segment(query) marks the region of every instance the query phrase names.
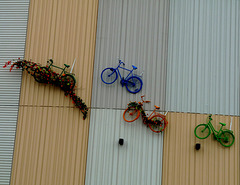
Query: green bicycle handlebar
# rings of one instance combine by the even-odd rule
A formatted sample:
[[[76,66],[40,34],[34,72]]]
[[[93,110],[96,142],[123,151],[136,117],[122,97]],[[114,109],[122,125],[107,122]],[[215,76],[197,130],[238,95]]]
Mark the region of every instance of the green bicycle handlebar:
[[[212,120],[212,117],[211,119],[212,115],[211,113],[209,116],[209,120]]]

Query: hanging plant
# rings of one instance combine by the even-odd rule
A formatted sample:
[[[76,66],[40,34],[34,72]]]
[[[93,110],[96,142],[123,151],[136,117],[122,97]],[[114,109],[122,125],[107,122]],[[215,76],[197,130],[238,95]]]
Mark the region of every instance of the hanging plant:
[[[41,64],[38,64],[31,61],[24,60],[20,60],[20,58],[16,61],[13,60],[13,63],[10,68],[10,73],[15,66],[18,69],[26,70],[27,73],[33,76],[36,81],[40,83],[49,84],[59,87],[65,92],[65,96],[70,96],[74,105],[80,109],[83,114],[83,118],[84,120],[87,116],[88,109],[86,105],[80,97],[75,94],[75,85],[76,81],[74,75],[71,73],[66,72],[65,69],[66,68],[70,66],[65,64],[64,63],[65,67],[65,68],[60,68],[60,67],[52,65],[53,61],[51,59],[47,62],[50,64],[45,67],[41,66]],[[51,69],[51,65],[58,68],[63,70],[60,74],[55,72]],[[7,61],[3,67],[4,68],[11,64],[12,61]]]
[[[148,125],[150,124],[153,125],[158,126],[162,124],[160,120],[154,119],[149,119],[149,116],[148,118],[144,110],[143,109],[141,102],[139,103],[135,102],[131,102],[128,104],[128,108],[130,108],[134,107],[135,109],[140,111],[142,118],[143,122]]]

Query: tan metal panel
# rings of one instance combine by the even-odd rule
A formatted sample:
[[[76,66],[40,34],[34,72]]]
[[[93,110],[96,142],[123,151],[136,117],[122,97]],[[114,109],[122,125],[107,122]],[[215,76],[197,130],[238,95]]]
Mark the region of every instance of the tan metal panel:
[[[81,95],[84,101],[90,106],[90,98],[92,86],[92,76],[95,45],[96,26],[98,1],[90,0],[72,0],[68,1],[60,0],[41,0],[32,0],[30,4],[30,11],[26,46],[25,57],[26,59],[46,65],[47,60],[52,58],[56,66],[63,66],[64,63],[72,65],[76,57],[76,63],[73,72],[75,75],[77,82],[76,93]],[[71,100],[64,98],[64,93],[51,86],[37,83],[32,77],[23,73],[23,85],[22,87],[20,105],[62,106],[71,105]]]
[[[32,185],[43,184],[47,185],[78,184],[84,184],[86,163],[89,123],[90,114],[85,121],[79,109],[73,106],[69,97],[64,97],[64,94],[59,88],[35,82],[34,78],[24,72],[23,76],[21,92],[19,116],[16,137],[11,180],[11,184],[18,185]],[[30,4],[25,58],[46,65],[46,61],[52,57],[56,66],[63,66],[64,63],[72,65],[75,58],[77,59],[73,72],[76,74],[77,86],[76,94],[80,96],[89,107],[91,102],[93,62],[94,56],[98,1],[92,0],[31,0]]]
[[[233,117],[232,126],[232,130],[234,131],[235,139],[235,143],[229,148],[224,147],[213,138],[212,133],[208,138],[201,140],[195,137],[194,132],[194,128],[201,123],[205,123],[208,115],[204,114],[174,113],[169,113],[167,117],[169,122],[168,129],[166,129],[164,135],[163,170],[162,185],[210,185],[214,184],[223,185],[230,184],[235,185],[239,185],[239,175],[240,171],[239,166],[239,117]],[[229,130],[231,118],[230,116],[222,116],[214,115],[212,123],[216,130],[220,128],[219,122],[227,123],[226,128]],[[201,143],[201,149],[197,151],[194,147],[196,143]]]
[[[88,132],[89,126],[88,121],[83,121],[82,116],[81,117],[77,108],[40,107],[20,107],[19,114],[19,120],[17,130],[17,137],[15,147],[11,184],[31,185],[44,184],[54,185],[67,184],[84,184],[87,152]]]

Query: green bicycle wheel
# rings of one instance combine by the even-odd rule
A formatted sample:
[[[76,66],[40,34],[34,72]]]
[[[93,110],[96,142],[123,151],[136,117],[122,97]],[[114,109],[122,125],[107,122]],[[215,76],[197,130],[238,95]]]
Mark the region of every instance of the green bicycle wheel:
[[[197,125],[194,131],[195,136],[200,139],[204,139],[208,137],[209,136],[211,132],[210,129],[207,124],[200,124],[198,125]]]
[[[224,131],[220,134],[219,141],[223,146],[228,147],[232,146],[235,140],[235,137],[231,131],[227,130],[228,131]]]

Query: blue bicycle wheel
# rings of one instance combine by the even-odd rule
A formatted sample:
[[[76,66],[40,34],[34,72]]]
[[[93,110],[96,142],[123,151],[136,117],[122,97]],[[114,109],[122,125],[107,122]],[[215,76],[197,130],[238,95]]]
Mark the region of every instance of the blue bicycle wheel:
[[[113,68],[107,68],[103,70],[101,74],[101,80],[106,84],[111,84],[115,82],[117,80],[118,76],[117,71]]]
[[[138,77],[137,76],[133,76],[129,78],[125,81],[127,81],[126,86],[126,87],[129,92],[134,94],[139,92],[142,88],[142,84],[143,84],[142,80]]]

